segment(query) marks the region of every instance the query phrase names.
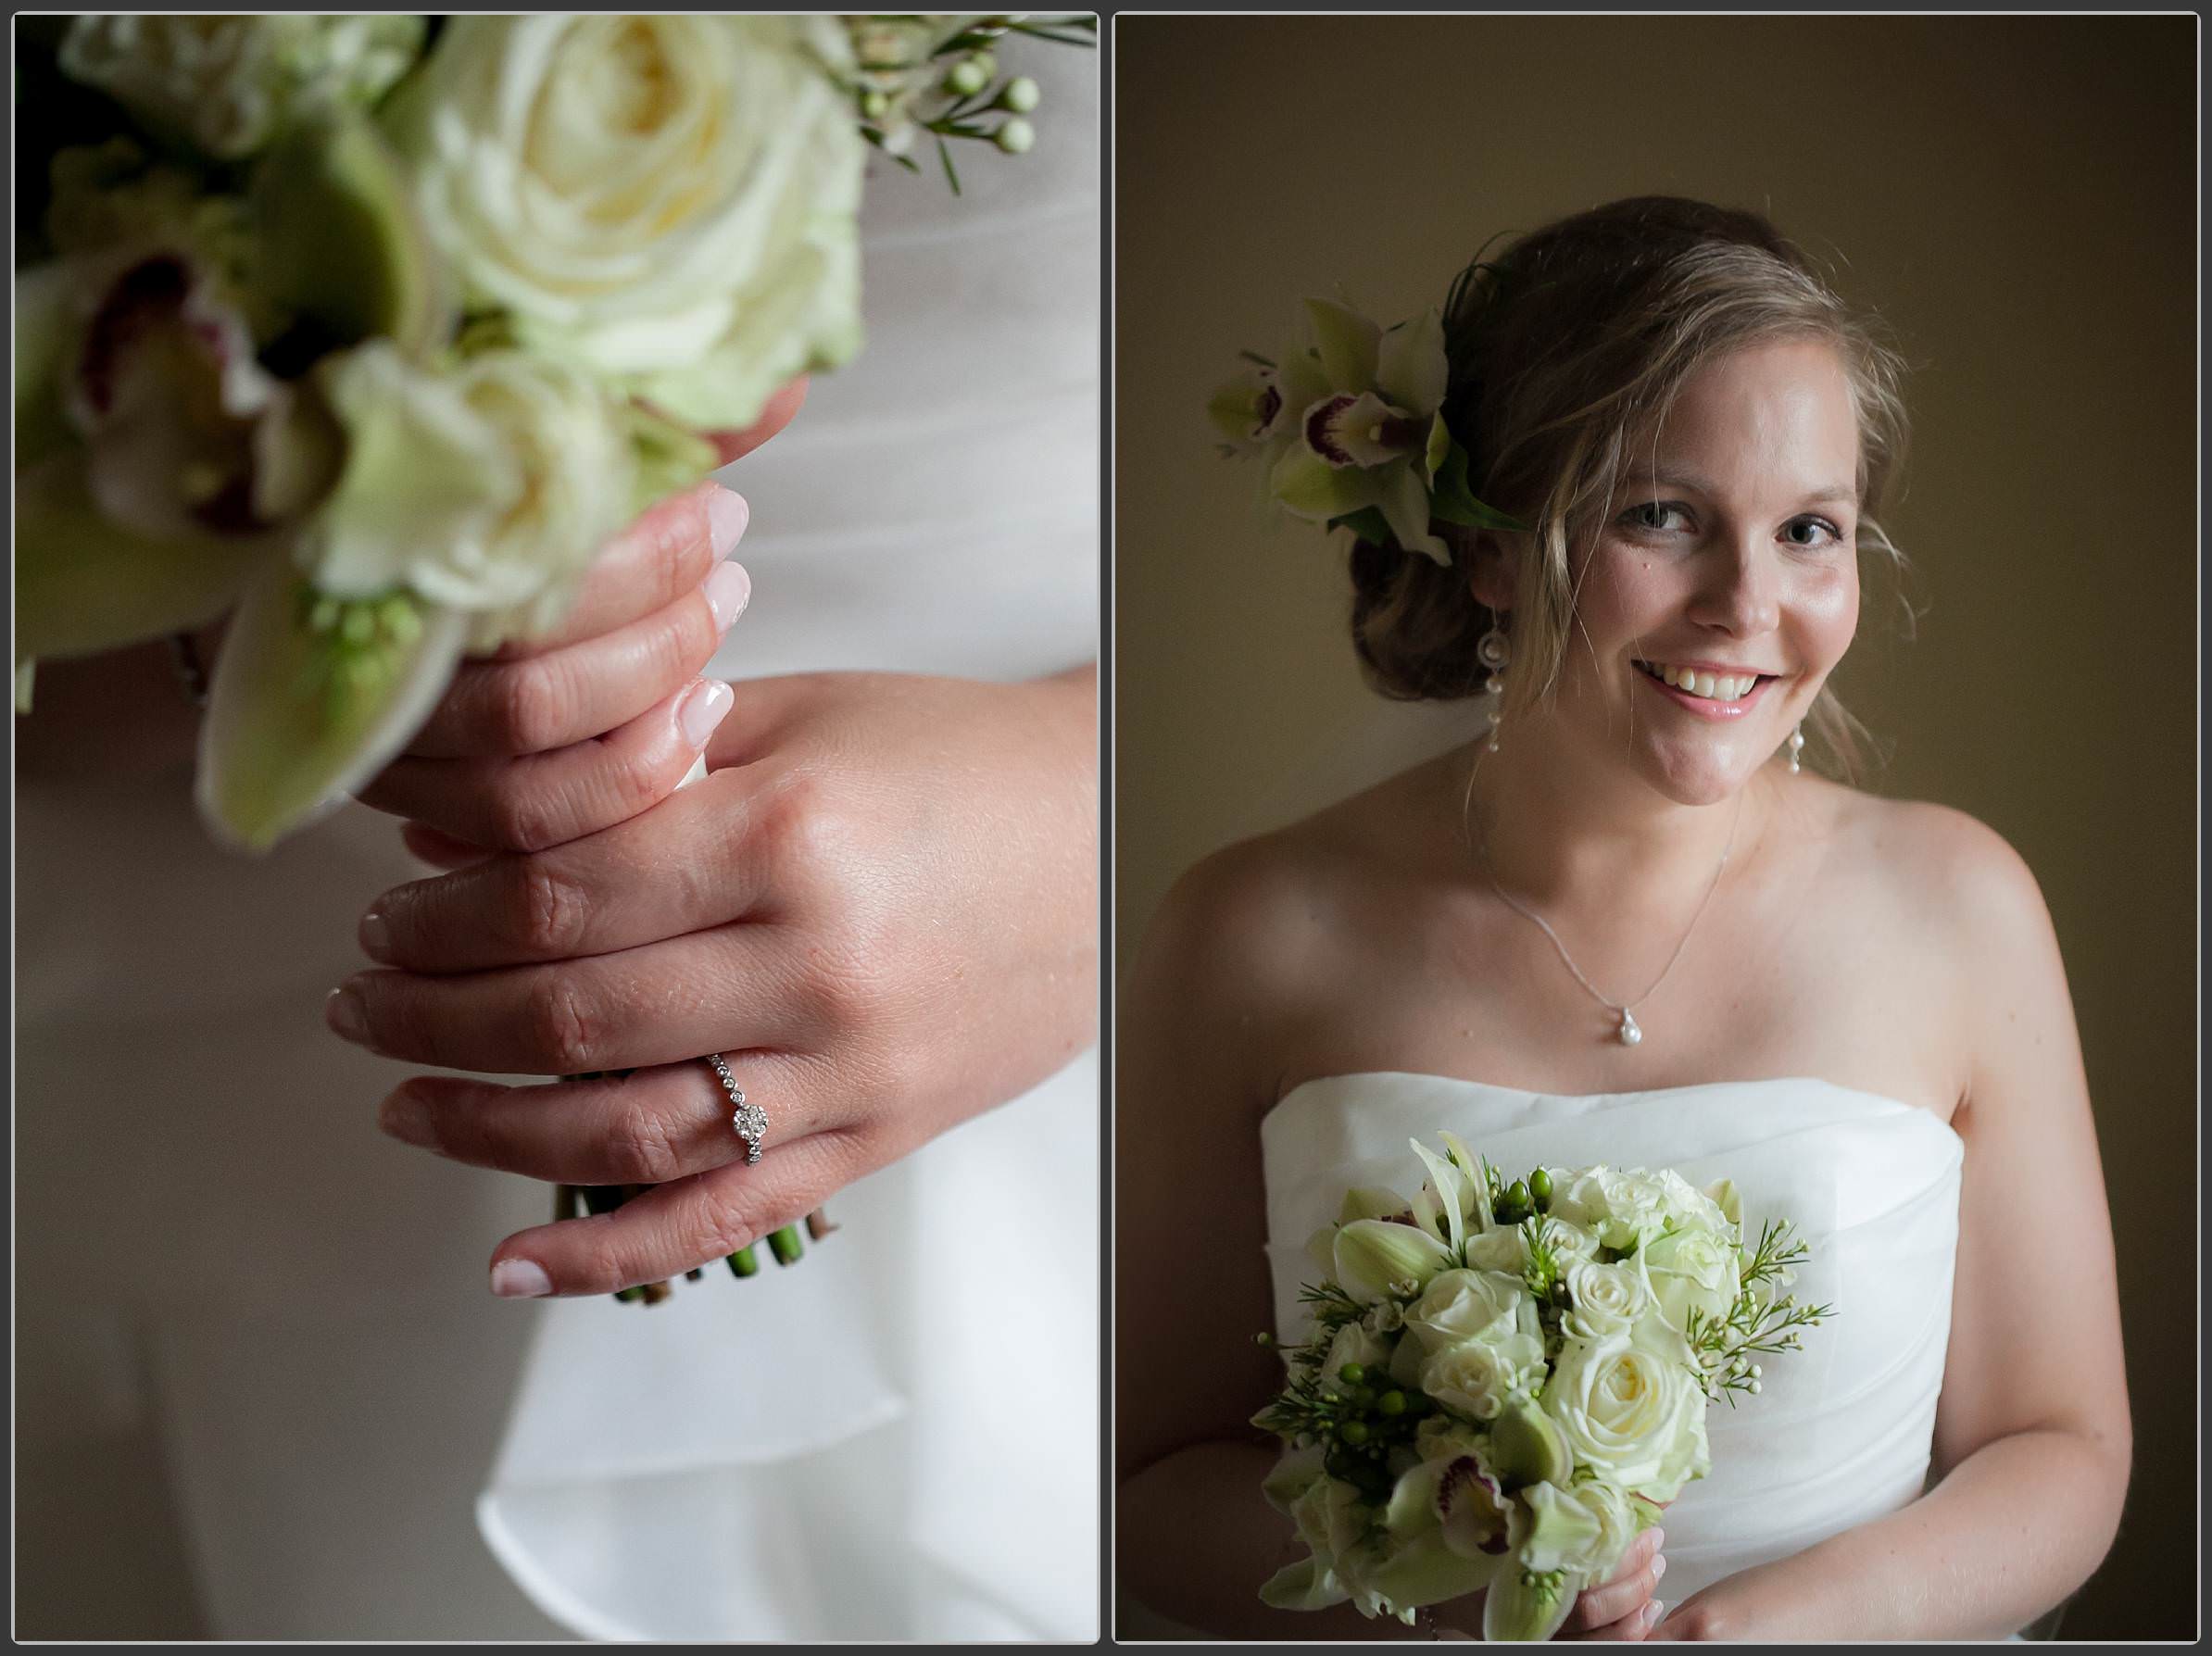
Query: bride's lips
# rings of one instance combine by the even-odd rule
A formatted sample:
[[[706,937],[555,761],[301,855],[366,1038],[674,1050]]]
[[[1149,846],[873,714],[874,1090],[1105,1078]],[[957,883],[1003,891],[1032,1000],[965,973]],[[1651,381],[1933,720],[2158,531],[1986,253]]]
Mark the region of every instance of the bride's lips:
[[[1693,715],[1710,721],[1728,721],[1745,716],[1759,703],[1770,685],[1778,681],[1772,675],[1761,675],[1751,690],[1736,701],[1724,703],[1692,696],[1632,665],[1632,675],[1650,689],[1664,696]]]

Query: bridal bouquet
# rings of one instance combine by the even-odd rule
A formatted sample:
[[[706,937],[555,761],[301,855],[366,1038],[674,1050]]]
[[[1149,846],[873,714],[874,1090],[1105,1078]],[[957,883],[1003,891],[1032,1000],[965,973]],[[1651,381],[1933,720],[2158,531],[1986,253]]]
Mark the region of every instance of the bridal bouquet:
[[[1484,1637],[1493,1639],[1545,1639],[1564,1623],[1581,1587],[1609,1577],[1631,1538],[1710,1465],[1704,1418],[1709,1400],[1761,1390],[1759,1357],[1798,1348],[1801,1329],[1829,1314],[1783,1293],[1807,1252],[1785,1222],[1772,1222],[1747,1246],[1732,1184],[1698,1190],[1671,1170],[1541,1169],[1511,1183],[1447,1133],[1443,1157],[1414,1144],[1431,1176],[1411,1202],[1386,1189],[1354,1188],[1311,1247],[1325,1277],[1301,1292],[1314,1322],[1310,1342],[1288,1349],[1288,1384],[1253,1423],[1284,1437],[1287,1450],[1264,1487],[1269,1500],[1294,1521],[1311,1556],[1270,1579],[1260,1596],[1277,1609],[1320,1609],[1350,1600],[1364,1613],[1413,1621],[1417,1609],[1486,1588]]]
[[[30,19],[19,28],[16,353],[17,702],[27,708],[36,657],[94,653],[232,616],[204,722],[197,790],[203,815],[224,839],[262,849],[381,769],[429,716],[460,656],[544,630],[559,618],[596,549],[641,509],[714,469],[709,432],[751,425],[779,385],[848,358],[861,344],[857,214],[869,144],[902,160],[917,136],[980,140],[1018,154],[1034,143],[1035,82],[1001,74],[995,49],[1015,35],[1085,43],[1096,22],[976,16],[159,16]]]

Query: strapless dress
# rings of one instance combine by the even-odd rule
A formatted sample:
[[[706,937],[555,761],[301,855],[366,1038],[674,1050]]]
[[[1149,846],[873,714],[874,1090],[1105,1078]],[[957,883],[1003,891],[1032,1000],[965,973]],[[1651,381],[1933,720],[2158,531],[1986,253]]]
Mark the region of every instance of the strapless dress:
[[[1317,1274],[1305,1248],[1313,1232],[1334,1220],[1346,1187],[1381,1185],[1411,1196],[1425,1174],[1409,1144],[1448,1128],[1503,1169],[1595,1164],[1674,1168],[1700,1186],[1727,1176],[1740,1187],[1747,1236],[1771,1216],[1791,1219],[1811,1247],[1792,1289],[1805,1303],[1830,1303],[1835,1315],[1805,1333],[1803,1350],[1766,1363],[1760,1395],[1710,1407],[1711,1474],[1687,1487],[1665,1513],[1666,1601],[1672,1604],[1725,1577],[1792,1553],[1910,1503],[1925,1489],[1950,1324],[1963,1144],[1953,1128],[1922,1108],[1816,1079],[1728,1082],[1593,1096],[1544,1095],[1436,1075],[1381,1073],[1322,1077],[1291,1089],[1261,1123],[1277,1335],[1287,1341],[1306,1337],[1298,1287]]]

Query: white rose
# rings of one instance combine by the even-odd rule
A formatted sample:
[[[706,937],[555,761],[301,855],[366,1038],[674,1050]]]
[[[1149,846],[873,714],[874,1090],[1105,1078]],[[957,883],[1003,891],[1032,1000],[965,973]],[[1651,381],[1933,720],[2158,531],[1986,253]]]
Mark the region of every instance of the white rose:
[[[1541,1398],[1541,1407],[1557,1424],[1577,1464],[1625,1489],[1649,1491],[1672,1480],[1678,1487],[1696,1456],[1685,1444],[1693,1433],[1701,1439],[1704,1398],[1690,1372],[1688,1349],[1678,1336],[1647,1318],[1631,1336],[1595,1341],[1569,1337],[1558,1357]]]
[[[1478,1235],[1468,1236],[1465,1245],[1465,1255],[1469,1265],[1477,1269],[1518,1277],[1527,1264],[1527,1250],[1523,1234],[1518,1226],[1501,1226]]]
[[[73,20],[58,54],[61,67],[71,78],[107,91],[150,125],[181,133],[207,154],[230,161],[258,150],[295,116],[337,101],[371,105],[398,81],[416,58],[425,33],[422,17],[408,14],[223,16],[156,15],[82,16]]]
[[[1565,1276],[1573,1306],[1563,1321],[1563,1330],[1571,1336],[1593,1343],[1630,1334],[1637,1318],[1652,1308],[1652,1297],[1640,1273],[1632,1266],[1579,1260],[1569,1266]]]
[[[573,579],[625,519],[632,495],[633,454],[600,390],[575,371],[509,352],[487,354],[441,374],[415,367],[386,341],[373,341],[327,361],[321,387],[346,434],[346,457],[336,486],[301,541],[298,561],[322,592],[340,597],[364,597],[405,585],[434,605],[475,614],[475,648],[549,624],[570,595]]]
[[[746,426],[775,389],[799,372],[841,362],[859,346],[857,221],[865,147],[840,82],[850,74],[850,47],[836,17],[557,15],[454,18],[390,113],[395,142],[413,165],[428,234],[459,270],[475,301],[505,307],[523,345],[570,357],[681,420],[699,428]]]
[[[1478,1336],[1435,1352],[1421,1368],[1420,1384],[1423,1391],[1441,1404],[1477,1420],[1494,1420],[1512,1399],[1531,1393],[1544,1379],[1544,1345],[1533,1305],[1524,1301],[1525,1314],[1509,1323],[1502,1319]]]
[[[1740,1263],[1736,1248],[1729,1240],[1701,1229],[1686,1229],[1653,1238],[1638,1256],[1661,1315],[1678,1332],[1687,1333],[1690,1314],[1696,1310],[1708,1319],[1722,1316],[1734,1302],[1741,1288]]]
[[[1510,1541],[1524,1568],[1540,1574],[1562,1569],[1583,1583],[1609,1576],[1637,1529],[1636,1516],[1628,1498],[1619,1488],[1599,1478],[1561,1487],[1549,1483],[1535,1483],[1520,1492]]]
[[[1526,1293],[1517,1278],[1488,1271],[1460,1269],[1439,1272],[1418,1301],[1406,1309],[1405,1324],[1414,1330],[1428,1354],[1476,1336],[1505,1318],[1510,1331]]]
[[[1670,1168],[1660,1170],[1654,1176],[1665,1214],[1677,1228],[1700,1230],[1716,1235],[1727,1235],[1732,1223],[1714,1196],[1692,1186],[1677,1172]]]

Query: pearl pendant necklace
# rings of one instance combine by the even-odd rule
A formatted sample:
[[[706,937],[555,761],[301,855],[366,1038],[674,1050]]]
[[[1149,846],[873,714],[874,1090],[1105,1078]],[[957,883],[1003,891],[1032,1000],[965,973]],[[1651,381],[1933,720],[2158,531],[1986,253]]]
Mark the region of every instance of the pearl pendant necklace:
[[[1731,821],[1730,832],[1707,889],[1668,962],[1648,989],[1630,1002],[1616,1002],[1600,992],[1576,964],[1553,928],[1542,918],[1504,890],[1491,866],[1485,836],[1477,832],[1471,834],[1482,868],[1492,888],[1502,901],[1540,928],[1575,978],[1590,996],[1619,1017],[1614,1036],[1623,1047],[1633,1048],[1640,1044],[1645,1035],[1630,1010],[1654,995],[1679,959],[1711,899],[1731,853],[1745,798],[1740,791],[1737,811]],[[1470,807],[1475,776],[1471,772],[1468,791]],[[1471,810],[1464,824],[1472,829]]]

